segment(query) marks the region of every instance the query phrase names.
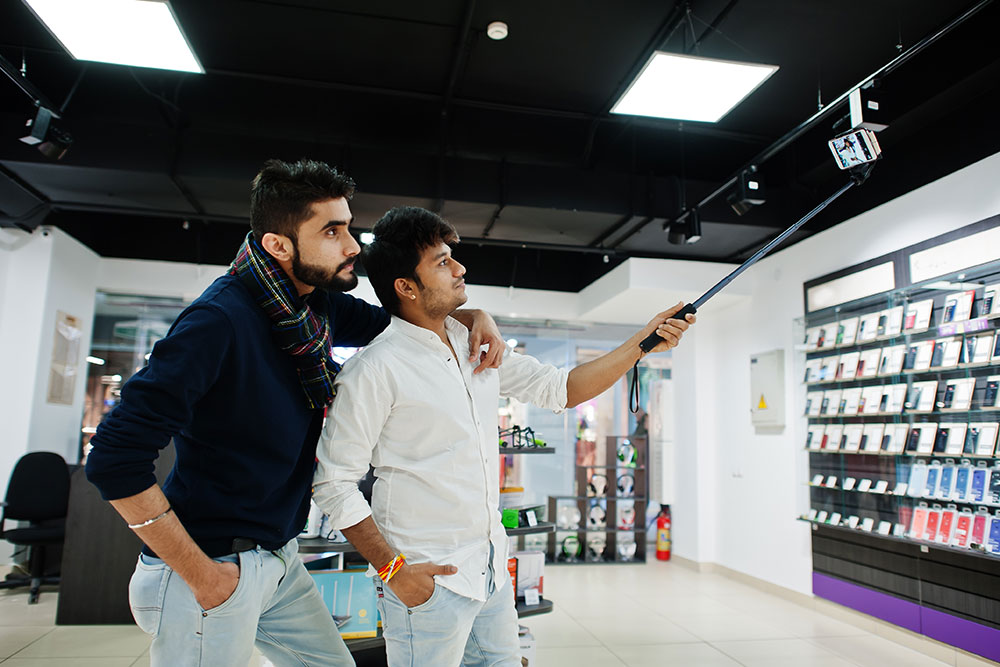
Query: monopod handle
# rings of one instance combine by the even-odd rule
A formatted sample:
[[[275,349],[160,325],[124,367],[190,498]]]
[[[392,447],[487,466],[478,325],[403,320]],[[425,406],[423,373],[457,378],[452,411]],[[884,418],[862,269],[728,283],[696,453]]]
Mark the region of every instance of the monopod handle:
[[[660,343],[665,340],[654,331],[638,344],[644,353],[648,353]],[[693,303],[689,303],[671,317],[671,319],[685,320],[688,314],[696,314],[697,310]]]

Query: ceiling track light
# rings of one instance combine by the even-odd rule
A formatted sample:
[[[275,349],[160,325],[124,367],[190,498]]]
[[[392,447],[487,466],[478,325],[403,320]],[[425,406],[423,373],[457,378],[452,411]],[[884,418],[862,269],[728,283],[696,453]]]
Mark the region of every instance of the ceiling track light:
[[[736,214],[742,216],[755,206],[763,204],[766,200],[764,184],[755,166],[752,166],[741,172],[736,180],[733,191],[727,197],[727,201]]]
[[[671,244],[680,245],[688,245],[696,243],[701,239],[702,234],[699,210],[694,208],[688,211],[682,218],[668,225],[668,240]]]
[[[45,156],[54,159],[61,159],[69,149],[73,142],[72,136],[54,124],[52,120],[60,118],[57,113],[43,106],[39,106],[34,119],[29,119],[26,124],[29,133],[24,136],[20,137],[20,141],[26,144],[34,146]]]

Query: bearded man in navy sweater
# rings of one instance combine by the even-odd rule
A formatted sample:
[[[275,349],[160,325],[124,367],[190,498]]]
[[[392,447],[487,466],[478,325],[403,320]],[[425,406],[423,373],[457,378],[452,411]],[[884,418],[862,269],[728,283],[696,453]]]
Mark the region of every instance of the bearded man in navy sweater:
[[[251,229],[231,267],[178,317],[167,336],[155,345],[148,364],[123,386],[120,403],[98,428],[86,466],[87,475],[145,544],[129,587],[130,604],[138,626],[152,636],[152,665],[246,666],[255,645],[274,665],[350,665],[355,664],[297,554],[296,538],[308,515],[316,448],[325,409],[334,398],[334,379],[340,368],[331,357],[332,346],[365,346],[389,324],[386,311],[343,293],[358,284],[352,267],[360,249],[350,232],[353,180],[323,163],[304,160],[290,164],[271,159],[254,178],[251,194]],[[505,345],[491,317],[479,311],[465,311],[459,318],[471,329],[470,350],[488,344],[478,370],[497,366]],[[154,460],[173,438],[177,460],[161,491],[154,478]]]

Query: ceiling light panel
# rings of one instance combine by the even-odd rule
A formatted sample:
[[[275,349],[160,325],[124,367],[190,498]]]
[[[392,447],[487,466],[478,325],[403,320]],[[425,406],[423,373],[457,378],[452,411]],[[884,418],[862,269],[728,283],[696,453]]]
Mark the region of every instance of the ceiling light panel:
[[[204,73],[203,69],[185,37],[169,3],[164,0],[23,0],[75,59],[131,66]]]
[[[708,122],[717,122],[778,70],[778,66],[753,64],[679,55],[658,51],[653,54],[643,69],[612,109],[612,113]]]

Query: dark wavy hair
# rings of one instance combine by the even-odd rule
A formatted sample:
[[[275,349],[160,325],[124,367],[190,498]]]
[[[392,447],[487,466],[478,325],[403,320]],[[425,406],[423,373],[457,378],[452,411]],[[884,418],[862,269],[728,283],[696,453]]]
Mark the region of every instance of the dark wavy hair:
[[[312,203],[343,197],[350,200],[355,190],[355,183],[350,177],[325,163],[306,159],[291,163],[271,159],[266,161],[252,182],[250,201],[251,219],[251,229],[258,242],[268,232],[284,235],[296,241],[298,226],[310,217]]]
[[[373,288],[383,307],[392,314],[399,315],[400,303],[393,284],[398,277],[412,279],[422,286],[416,274],[416,268],[419,263],[421,252],[442,242],[454,247],[459,241],[459,236],[454,227],[436,214],[423,208],[406,206],[391,209],[377,221],[372,231],[376,239],[363,249],[362,260]]]

